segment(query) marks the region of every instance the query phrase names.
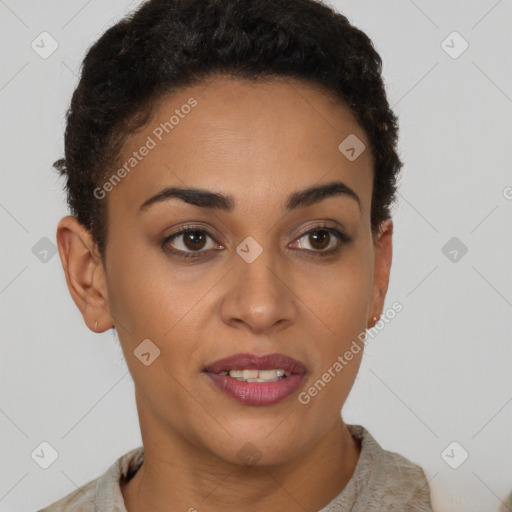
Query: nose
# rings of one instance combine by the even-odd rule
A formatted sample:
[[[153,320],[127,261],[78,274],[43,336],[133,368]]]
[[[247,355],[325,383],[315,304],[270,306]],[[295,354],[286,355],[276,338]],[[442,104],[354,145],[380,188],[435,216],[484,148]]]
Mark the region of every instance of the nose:
[[[269,335],[276,331],[287,327],[295,323],[298,310],[296,301],[298,300],[290,273],[284,270],[284,265],[279,266],[271,250],[263,250],[255,260],[249,263],[237,254],[235,260],[235,266],[229,274],[229,284],[221,308],[221,316],[223,321],[232,327],[243,328],[254,334]]]

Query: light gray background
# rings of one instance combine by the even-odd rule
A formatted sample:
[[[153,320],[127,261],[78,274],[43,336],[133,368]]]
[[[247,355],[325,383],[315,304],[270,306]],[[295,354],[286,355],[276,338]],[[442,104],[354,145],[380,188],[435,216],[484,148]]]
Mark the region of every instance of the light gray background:
[[[368,344],[359,376],[343,412],[347,422],[364,424],[385,449],[397,451],[422,466],[431,484],[433,508],[440,512],[498,511],[500,501],[512,488],[512,394],[511,371],[512,283],[511,174],[512,90],[512,6],[510,1],[372,1],[352,0],[331,3],[372,38],[384,61],[384,73],[390,102],[399,117],[401,130],[400,150],[405,163],[400,189],[400,204],[395,210],[394,260],[386,307],[399,300],[405,309]],[[103,473],[117,457],[141,443],[132,382],[111,331],[98,336],[87,329],[68,292],[58,254],[43,262],[31,250],[44,236],[55,242],[56,222],[67,213],[62,183],[50,166],[63,152],[64,114],[77,81],[77,71],[88,47],[107,28],[140,2],[88,0],[46,1],[0,0],[1,40],[0,101],[2,115],[0,213],[1,228],[0,315],[2,338],[0,349],[0,510],[7,512],[35,511]],[[42,31],[48,31],[60,46],[48,59],[42,59],[30,46]],[[43,440],[48,442],[58,451],[58,459],[45,471],[30,456]],[[469,48],[455,60],[440,45],[455,30],[469,43]],[[441,250],[455,236],[469,249],[454,263]],[[454,465],[467,450],[469,458],[455,470],[440,455],[453,440],[459,444],[447,454]],[[462,46],[448,41],[455,51]]]

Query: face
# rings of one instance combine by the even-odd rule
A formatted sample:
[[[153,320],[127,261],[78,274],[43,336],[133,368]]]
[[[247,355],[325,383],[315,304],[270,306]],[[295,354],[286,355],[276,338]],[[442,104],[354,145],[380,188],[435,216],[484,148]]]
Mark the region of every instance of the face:
[[[328,94],[295,80],[283,79],[257,83],[218,77],[165,97],[146,126],[126,141],[121,160],[127,171],[104,187],[108,211],[108,236],[105,266],[91,258],[90,270],[95,276],[95,301],[75,299],[90,326],[100,317],[98,329],[116,328],[134,382],[143,437],[152,435],[181,442],[227,461],[237,462],[250,441],[262,464],[277,464],[295,458],[324,437],[340,421],[340,412],[356,376],[363,351],[352,350],[352,358],[339,368],[340,360],[382,308],[387,287],[391,257],[391,223],[386,221],[381,237],[373,238],[369,227],[374,167],[367,137],[348,108]],[[337,147],[352,134],[367,147],[356,159],[348,159]],[[332,377],[312,391],[308,391],[327,371]],[[265,382],[243,382],[236,378],[256,378]]]

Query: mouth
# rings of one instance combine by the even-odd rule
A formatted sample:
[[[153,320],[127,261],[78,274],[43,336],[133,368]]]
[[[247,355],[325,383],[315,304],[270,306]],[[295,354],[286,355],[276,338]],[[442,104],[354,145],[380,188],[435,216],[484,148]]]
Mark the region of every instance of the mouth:
[[[276,353],[263,356],[257,356],[250,354],[237,354],[211,363],[203,371],[213,384],[215,389],[234,399],[247,405],[269,405],[279,402],[294,393],[300,385],[306,372],[305,366],[299,361],[283,354]]]

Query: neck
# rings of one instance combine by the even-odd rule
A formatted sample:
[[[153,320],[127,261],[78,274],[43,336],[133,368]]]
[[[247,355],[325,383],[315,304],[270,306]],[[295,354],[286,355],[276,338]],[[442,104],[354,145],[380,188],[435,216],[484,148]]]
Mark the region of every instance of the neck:
[[[359,457],[360,448],[351,435],[341,418],[334,423],[323,438],[299,457],[276,466],[242,466],[230,463],[203,452],[182,439],[169,439],[169,435],[156,437],[153,430],[151,441],[144,441],[144,462],[133,478],[121,486],[127,512],[141,512],[149,509],[155,512],[200,511],[218,512],[234,511],[259,512],[283,509],[292,512],[303,512],[307,510],[320,510],[341,492],[354,473]]]

